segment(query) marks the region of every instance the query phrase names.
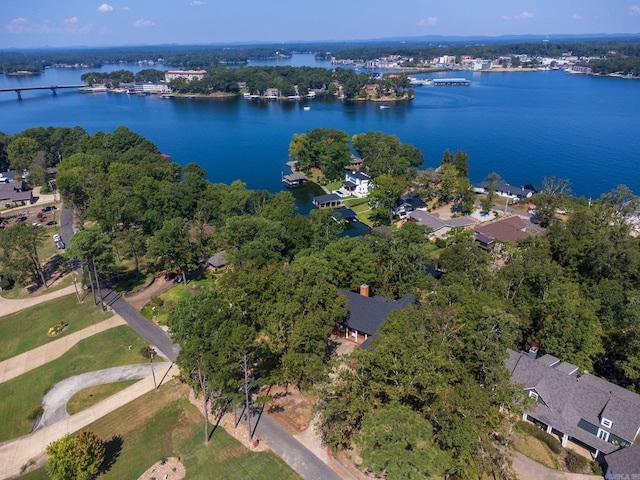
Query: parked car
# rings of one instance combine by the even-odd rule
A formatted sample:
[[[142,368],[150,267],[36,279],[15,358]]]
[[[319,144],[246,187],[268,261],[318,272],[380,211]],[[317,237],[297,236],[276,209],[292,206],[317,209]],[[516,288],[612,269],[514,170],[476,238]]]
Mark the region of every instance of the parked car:
[[[18,216],[15,220],[15,222],[22,222],[27,220],[27,217],[25,216]]]
[[[41,227],[42,226],[41,224],[37,222],[33,222],[32,225],[37,227]]]
[[[48,212],[54,210],[56,210],[56,207],[54,206],[47,206],[41,209],[42,212]]]
[[[45,224],[48,226],[50,226],[57,225],[57,221],[53,220],[50,221]]]
[[[61,238],[59,234],[54,234],[53,237],[54,242],[58,242],[61,241]]]
[[[65,245],[63,241],[59,240],[58,239],[55,243],[57,248],[60,249],[65,249],[66,246]]]

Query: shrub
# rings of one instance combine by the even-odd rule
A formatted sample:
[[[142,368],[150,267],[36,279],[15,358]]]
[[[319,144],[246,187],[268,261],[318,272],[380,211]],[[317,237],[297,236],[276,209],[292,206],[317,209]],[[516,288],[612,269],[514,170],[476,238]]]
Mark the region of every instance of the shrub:
[[[565,462],[567,468],[570,472],[575,473],[579,473],[584,472],[585,468],[589,462],[586,458],[580,455],[570,448],[566,453]]]
[[[28,420],[34,422],[41,417],[44,411],[42,406],[39,406],[33,410],[28,416]]]
[[[601,466],[596,460],[590,462],[590,464],[591,470],[594,475],[603,476],[604,474]]]
[[[547,433],[539,427],[527,422],[521,421],[516,424],[516,430],[536,438],[549,447],[553,453],[558,454],[562,453],[563,448],[559,440],[555,437]]]

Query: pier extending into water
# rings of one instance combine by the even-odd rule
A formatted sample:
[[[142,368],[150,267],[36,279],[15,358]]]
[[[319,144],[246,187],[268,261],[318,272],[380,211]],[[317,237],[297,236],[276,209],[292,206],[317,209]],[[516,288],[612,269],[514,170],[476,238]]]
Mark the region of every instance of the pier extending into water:
[[[54,96],[56,93],[57,89],[62,89],[77,88],[87,87],[87,84],[76,84],[72,85],[62,85],[42,86],[20,87],[0,88],[0,92],[16,91],[18,99],[22,99],[21,92],[29,90],[51,90]]]

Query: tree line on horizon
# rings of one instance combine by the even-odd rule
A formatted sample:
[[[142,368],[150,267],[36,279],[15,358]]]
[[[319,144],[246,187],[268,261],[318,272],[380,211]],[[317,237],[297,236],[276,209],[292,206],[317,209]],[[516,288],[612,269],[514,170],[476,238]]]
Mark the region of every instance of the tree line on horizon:
[[[231,46],[201,45],[139,47],[116,47],[73,49],[67,48],[49,49],[5,50],[0,52],[0,72],[6,74],[22,71],[41,73],[48,67],[58,64],[76,65],[81,64],[95,69],[108,64],[147,62],[160,62],[171,67],[188,69],[201,68],[206,69],[229,65],[245,65],[252,60],[288,58],[296,52],[315,53],[317,58],[327,60],[331,58],[368,60],[390,55],[400,55],[422,60],[429,60],[444,54],[459,56],[464,55],[487,58],[525,54],[536,56],[558,57],[567,52],[577,56],[611,58],[615,61],[622,61],[626,58],[640,57],[640,42],[637,37],[605,37],[578,39],[554,39],[542,41],[514,41],[510,39],[485,39],[480,43],[469,44],[469,40],[444,38],[437,41],[419,38],[401,41],[323,42]]]
[[[169,269],[184,274],[196,271],[212,253],[226,249],[232,269],[216,276],[213,284],[177,303],[169,316],[170,333],[182,347],[178,361],[186,381],[197,390],[209,413],[245,402],[247,385],[270,383],[300,387],[319,398],[320,431],[327,444],[336,451],[357,446],[365,468],[394,477],[455,474],[459,478],[478,478],[480,471],[511,479],[509,459],[509,431],[524,406],[522,393],[512,387],[504,364],[507,348],[518,349],[533,341],[546,353],[605,377],[620,385],[640,393],[640,239],[632,235],[627,219],[637,211],[639,200],[624,185],[590,203],[550,190],[570,211],[565,219],[550,216],[546,235],[530,237],[518,244],[487,251],[477,248],[472,232],[454,229],[437,244],[429,241],[427,228],[410,222],[388,235],[376,233],[354,238],[340,236],[342,228],[329,211],[314,210],[308,217],[297,214],[291,193],[250,190],[239,180],[229,185],[209,181],[203,168],[194,163],[183,167],[162,157],[154,143],[124,127],[91,135],[78,128],[33,128],[14,136],[0,135],[0,159],[29,166],[35,157],[58,169],[57,184],[65,203],[74,210],[80,228],[69,249],[69,256],[81,260],[93,277],[83,281],[104,283]],[[367,131],[350,139],[376,183],[400,184],[396,191],[415,190],[426,202],[465,202],[469,157],[463,152],[445,152],[438,172],[414,173],[421,153],[393,136]],[[356,348],[349,362],[336,363],[329,334],[346,315],[345,300],[339,289],[354,290],[366,282],[374,293],[392,299],[414,294],[417,304],[391,314],[368,349]],[[291,139],[298,157],[309,164],[323,166],[333,155],[343,163],[350,137],[342,131],[309,131]],[[0,267],[3,275],[12,275],[4,258],[23,250],[9,240],[13,225],[0,230]],[[36,155],[23,157],[26,138]],[[434,277],[430,266],[438,264],[441,275]],[[500,414],[500,406],[513,415]]]

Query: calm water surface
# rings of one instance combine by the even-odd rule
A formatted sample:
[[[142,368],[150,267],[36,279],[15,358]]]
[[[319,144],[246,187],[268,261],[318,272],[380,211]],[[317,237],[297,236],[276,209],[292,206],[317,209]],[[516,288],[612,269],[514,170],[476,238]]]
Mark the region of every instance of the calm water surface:
[[[92,134],[98,131],[110,132],[122,124],[147,137],[179,164],[198,162],[206,169],[210,180],[227,183],[240,178],[250,187],[276,191],[281,189],[280,178],[293,134],[320,127],[338,128],[353,134],[374,130],[397,135],[402,142],[415,144],[425,155],[425,166],[437,166],[445,149],[466,151],[470,158],[470,178],[475,183],[495,171],[511,184],[538,183],[546,176],[569,178],[574,193],[588,197],[597,197],[623,183],[640,195],[640,81],[582,76],[551,72],[437,74],[441,76],[464,76],[472,81],[471,87],[419,87],[414,101],[381,109],[373,103],[347,103],[333,99],[295,102],[287,101],[273,102],[247,101],[241,98],[204,100],[196,99],[166,99],[118,94],[83,94],[62,90],[55,96],[49,91],[23,93],[23,101],[17,101],[15,92],[0,93],[0,131],[13,134],[35,126],[80,126]],[[0,77],[0,88],[22,85],[57,85],[78,83],[82,70],[51,70],[38,77]],[[330,66],[325,62],[316,62],[311,55],[296,55],[290,60],[278,62],[255,62],[251,64]],[[144,66],[106,66],[105,71],[124,68],[136,71]]]

